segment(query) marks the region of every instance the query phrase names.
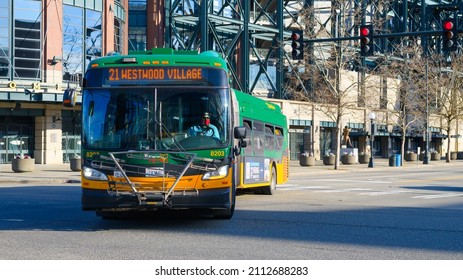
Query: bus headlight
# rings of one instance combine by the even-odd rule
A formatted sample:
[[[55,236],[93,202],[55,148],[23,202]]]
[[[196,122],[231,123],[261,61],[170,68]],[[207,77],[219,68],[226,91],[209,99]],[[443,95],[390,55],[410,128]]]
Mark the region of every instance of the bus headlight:
[[[229,167],[226,165],[224,166],[223,166],[214,171],[207,172],[203,175],[202,180],[208,180],[221,179],[227,176],[228,174]]]
[[[83,168],[83,172],[82,173],[85,178],[91,180],[108,180],[108,177],[103,173],[97,170],[87,167],[84,166]]]

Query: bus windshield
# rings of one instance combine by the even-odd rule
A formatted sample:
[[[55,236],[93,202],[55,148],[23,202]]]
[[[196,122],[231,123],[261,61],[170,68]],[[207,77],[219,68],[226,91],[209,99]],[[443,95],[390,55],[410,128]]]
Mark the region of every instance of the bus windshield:
[[[83,126],[82,145],[88,149],[127,150],[192,150],[218,148],[228,146],[230,139],[230,105],[230,90],[222,88],[190,87],[165,87],[151,88],[137,87],[133,88],[111,88],[85,89],[83,93]]]

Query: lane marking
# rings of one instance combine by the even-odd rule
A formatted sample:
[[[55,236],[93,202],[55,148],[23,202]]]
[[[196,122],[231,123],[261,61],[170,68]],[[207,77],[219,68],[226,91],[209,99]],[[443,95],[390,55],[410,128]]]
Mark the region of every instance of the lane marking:
[[[387,181],[371,180],[362,180],[364,181],[359,180],[355,180],[339,179],[323,179],[319,180],[315,180],[317,181],[338,182],[347,182],[364,183],[370,183],[385,184],[389,184],[397,182],[395,181]]]
[[[399,181],[402,183],[410,183],[427,182],[437,182],[448,181],[452,181],[456,180],[463,179],[463,176],[459,175],[455,176],[439,177],[434,178],[422,179],[410,179],[404,178]]]
[[[463,194],[459,193],[445,193],[441,194],[431,195],[427,195],[415,196],[411,198],[420,199],[430,199],[445,198],[454,197],[463,196]]]
[[[390,191],[387,191],[371,192],[357,194],[360,195],[376,196],[385,195],[389,195],[403,193],[408,193],[413,191],[401,190],[394,190]]]
[[[289,187],[286,187],[287,185],[279,187],[278,186],[278,190],[311,190],[316,189],[314,190],[321,189],[325,189],[330,188],[332,187],[326,186],[303,186],[293,185],[289,185]]]
[[[335,189],[331,186],[299,186],[296,184],[288,184],[278,188],[279,191],[286,191],[309,190],[319,193],[346,193],[351,192],[364,191],[364,192],[356,194],[362,196],[373,196],[392,195],[406,193],[411,193],[414,191],[408,190],[402,190],[380,191],[375,191],[369,188],[357,188],[339,189]],[[463,196],[463,193],[439,193],[441,194],[423,195],[410,197],[413,199],[434,199],[445,198],[458,197]]]
[[[351,188],[349,189],[340,189],[324,190],[320,190],[315,192],[332,193],[351,192],[360,191],[368,191],[372,189],[366,188]]]

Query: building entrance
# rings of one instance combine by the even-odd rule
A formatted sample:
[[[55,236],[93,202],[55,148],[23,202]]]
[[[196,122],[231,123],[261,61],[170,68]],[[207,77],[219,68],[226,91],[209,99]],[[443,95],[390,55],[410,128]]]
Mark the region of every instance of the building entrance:
[[[33,158],[34,146],[34,134],[35,118],[26,116],[0,116],[0,163],[7,163],[11,162],[11,159],[15,157],[29,157]]]

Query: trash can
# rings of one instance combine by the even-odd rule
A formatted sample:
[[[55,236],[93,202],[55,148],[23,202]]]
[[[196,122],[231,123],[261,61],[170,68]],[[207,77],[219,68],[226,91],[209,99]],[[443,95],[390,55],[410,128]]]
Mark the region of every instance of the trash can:
[[[401,166],[401,154],[395,154],[396,165],[394,166]]]
[[[396,159],[395,155],[391,155],[389,158],[389,166],[391,167],[395,167],[396,165]]]
[[[80,157],[72,157],[74,158],[70,158],[70,169],[73,171],[81,171],[81,169],[82,161]]]

